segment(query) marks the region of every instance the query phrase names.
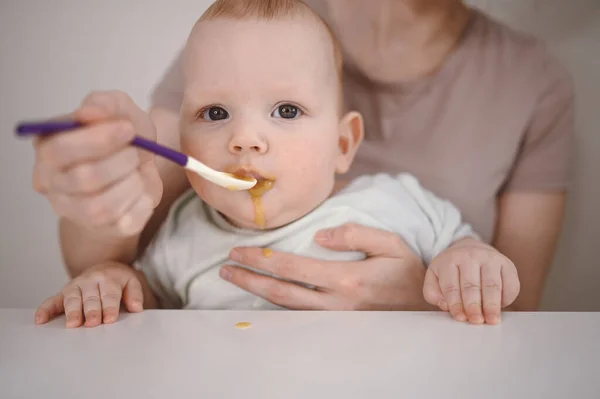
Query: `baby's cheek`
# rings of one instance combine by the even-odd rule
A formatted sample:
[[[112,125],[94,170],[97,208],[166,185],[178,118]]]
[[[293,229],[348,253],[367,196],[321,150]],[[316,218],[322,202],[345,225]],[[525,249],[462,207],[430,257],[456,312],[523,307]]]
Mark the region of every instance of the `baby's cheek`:
[[[181,151],[188,155],[200,160],[202,156],[202,150],[205,146],[203,142],[198,135],[183,135],[181,141]]]
[[[201,177],[195,173],[190,171],[186,171],[186,174],[190,183],[190,184],[194,190],[200,197],[204,199],[206,195],[206,181]]]
[[[223,158],[227,156],[226,146],[222,143],[220,141],[217,135],[205,133],[194,133],[190,134],[183,134],[181,140],[181,151],[195,158],[209,166],[214,168],[218,168],[218,164]]]
[[[329,196],[333,187],[335,177],[335,165],[331,160],[318,150],[311,152],[307,152],[300,158],[294,162],[294,179],[297,183],[297,194],[300,201],[305,202],[307,206],[314,206],[322,201]]]

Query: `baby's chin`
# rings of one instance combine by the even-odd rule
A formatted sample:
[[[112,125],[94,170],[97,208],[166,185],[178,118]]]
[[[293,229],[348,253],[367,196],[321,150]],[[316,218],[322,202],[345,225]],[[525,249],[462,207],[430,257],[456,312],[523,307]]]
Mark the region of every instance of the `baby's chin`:
[[[268,191],[258,200],[246,192],[232,192],[213,187],[193,187],[205,203],[217,211],[232,225],[236,227],[251,230],[264,231],[279,228],[295,222],[314,210],[328,196],[311,196],[300,201],[297,194],[292,195],[281,191],[275,186],[272,190]]]
[[[294,222],[304,216],[308,212],[298,209],[294,209],[288,206],[283,207],[279,201],[264,201],[262,205],[256,204],[249,195],[232,201],[223,199],[215,201],[210,198],[202,198],[206,203],[221,214],[232,226],[248,230],[265,231],[276,229]]]
[[[242,211],[238,208],[232,209],[228,207],[216,206],[215,209],[232,225],[238,228],[260,231],[266,231],[279,228],[294,222],[304,216],[299,212],[295,212],[291,211],[281,212],[271,209],[263,209],[262,213],[260,210]]]

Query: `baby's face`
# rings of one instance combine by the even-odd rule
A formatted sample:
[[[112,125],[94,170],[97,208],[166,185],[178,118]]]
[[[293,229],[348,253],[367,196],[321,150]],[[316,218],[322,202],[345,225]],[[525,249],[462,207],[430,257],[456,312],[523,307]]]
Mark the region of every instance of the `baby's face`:
[[[340,143],[339,82],[334,60],[332,45],[327,33],[311,20],[300,18],[266,21],[220,19],[200,22],[193,31],[186,47],[184,100],[181,113],[182,150],[215,169],[232,173],[249,172],[259,179],[275,180],[272,188],[262,196],[265,224],[260,227],[255,214],[257,202],[247,191],[232,191],[217,186],[193,174],[187,174],[192,186],[203,200],[226,216],[234,225],[246,228],[275,228],[294,221],[312,210],[330,195],[334,183],[336,170],[345,169]]]

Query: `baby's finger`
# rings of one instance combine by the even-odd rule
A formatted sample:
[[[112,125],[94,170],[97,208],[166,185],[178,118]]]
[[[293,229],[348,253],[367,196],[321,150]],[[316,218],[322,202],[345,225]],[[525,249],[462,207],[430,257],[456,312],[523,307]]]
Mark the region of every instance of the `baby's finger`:
[[[483,308],[486,323],[491,324],[497,324],[500,322],[502,297],[502,290],[501,265],[498,263],[491,263],[482,268],[481,275],[482,286]]]
[[[63,313],[64,313],[63,298],[63,294],[58,294],[47,299],[40,305],[36,311],[35,316],[35,324],[45,324],[53,318]]]
[[[140,283],[137,278],[131,277],[127,282],[123,291],[123,301],[125,304],[128,311],[134,313],[143,311],[143,294],[142,287]]]
[[[80,287],[75,284],[70,284],[62,290],[62,294],[64,298],[64,309],[66,316],[66,328],[73,328],[80,327],[83,321],[82,306],[82,299]]]
[[[513,303],[516,299],[520,291],[520,282],[517,270],[514,264],[510,260],[506,259],[501,266],[502,288],[502,302],[501,304],[502,308],[506,307]]]
[[[83,309],[85,316],[85,327],[94,327],[102,323],[102,311],[101,302],[98,284],[96,281],[83,281],[80,285],[82,295]]]
[[[482,310],[481,283],[481,274],[480,270],[481,266],[479,263],[472,263],[472,261],[466,260],[465,262],[459,265],[460,278],[461,294],[466,315],[469,322],[475,324],[482,324],[484,321]]]
[[[444,296],[441,290],[439,281],[438,277],[433,270],[429,268],[426,273],[424,282],[423,291],[424,299],[430,304],[438,307],[443,311],[448,311],[448,305],[444,299]]]
[[[99,289],[102,308],[102,312],[103,322],[107,324],[115,322],[118,318],[121,299],[121,289],[119,285],[109,280],[101,280],[99,283]]]
[[[446,267],[441,269],[438,276],[441,289],[451,314],[457,321],[466,321],[467,319],[464,311],[460,285],[460,274],[458,266],[454,264],[451,264]]]

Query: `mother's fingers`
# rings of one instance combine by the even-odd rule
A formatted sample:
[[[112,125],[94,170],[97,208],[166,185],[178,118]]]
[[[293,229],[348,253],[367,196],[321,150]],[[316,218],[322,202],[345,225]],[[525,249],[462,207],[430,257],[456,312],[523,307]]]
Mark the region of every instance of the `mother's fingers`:
[[[102,159],[127,147],[136,134],[130,122],[124,121],[110,121],[54,135],[35,141],[36,155],[36,167],[47,168],[58,170],[67,168],[74,165]]]
[[[75,111],[75,117],[79,120],[87,120],[124,119],[131,122],[134,130],[136,134],[151,140],[156,140],[156,130],[152,122],[147,113],[138,106],[129,95],[121,91],[96,91],[87,96],[79,110]],[[140,158],[142,163],[154,158],[154,154],[147,151],[141,151]]]
[[[380,229],[352,223],[348,223],[335,228],[322,230],[315,236],[316,242],[320,245],[327,248],[338,251],[359,251],[371,256],[375,256],[395,258],[402,258],[408,256],[416,256],[414,252],[407,246],[405,242],[398,234],[388,231]]]
[[[101,160],[92,162],[79,164],[68,169],[60,171],[54,175],[52,182],[52,191],[60,192],[69,195],[82,195],[98,193],[135,172],[139,165],[138,150],[133,147],[127,147]]]
[[[296,284],[274,278],[250,271],[240,267],[230,266],[226,266],[221,269],[221,277],[243,289],[272,303],[291,309],[318,310],[322,310],[327,308],[325,294],[321,292],[300,286]]]
[[[242,248],[236,248],[231,252],[230,257],[232,260],[241,264],[270,273],[282,278],[312,285],[325,289],[332,288],[338,284],[341,279],[345,276],[342,263],[333,261],[325,261],[293,254],[252,247],[244,247]]]
[[[112,225],[116,223],[126,212],[144,193],[144,184],[139,174],[131,174],[99,193],[87,196],[71,196],[60,193],[58,194],[50,193],[49,197],[56,213],[60,216],[77,222],[87,226],[98,228]]]

